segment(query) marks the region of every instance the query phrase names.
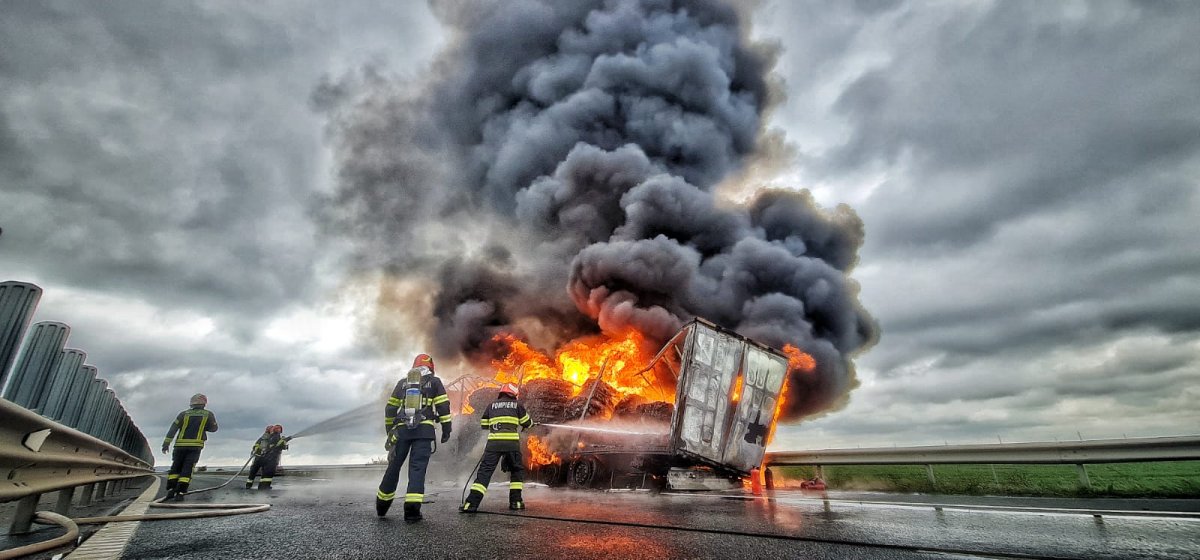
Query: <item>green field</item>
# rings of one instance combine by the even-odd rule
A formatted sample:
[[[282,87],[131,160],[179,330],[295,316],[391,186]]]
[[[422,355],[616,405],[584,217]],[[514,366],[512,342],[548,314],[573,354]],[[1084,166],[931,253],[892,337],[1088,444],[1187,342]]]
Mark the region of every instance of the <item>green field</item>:
[[[1200,461],[1103,464],[1086,466],[1091,489],[1083,487],[1076,466],[1070,465],[933,465],[936,484],[930,482],[924,465],[882,466],[824,466],[825,481],[830,489],[982,495],[1155,497],[1200,498]],[[771,467],[777,487],[797,486],[799,481],[814,477],[815,467]]]

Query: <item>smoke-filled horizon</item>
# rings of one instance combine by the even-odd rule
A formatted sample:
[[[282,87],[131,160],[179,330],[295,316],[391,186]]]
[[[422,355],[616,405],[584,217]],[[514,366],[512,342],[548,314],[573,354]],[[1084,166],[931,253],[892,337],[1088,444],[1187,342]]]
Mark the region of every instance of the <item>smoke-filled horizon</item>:
[[[374,336],[392,339],[390,315],[408,316],[437,357],[487,363],[496,345],[487,344],[498,334],[511,333],[549,351],[582,334],[636,332],[662,343],[691,317],[700,316],[777,348],[791,343],[816,358],[816,371],[792,373],[785,419],[794,419],[843,405],[856,382],[853,357],[876,341],[879,327],[858,301],[858,284],[850,278],[864,235],[863,221],[847,206],[821,210],[807,191],[761,190],[744,201],[725,201],[714,190],[766,155],[765,115],[779,94],[771,89],[774,48],[750,41],[744,12],[717,1],[606,1],[459,2],[434,6],[452,38],[425,75],[396,79],[373,69],[319,86],[313,104],[327,112],[337,160],[337,184],[324,216],[329,232],[353,240],[356,268],[386,277],[374,314]]]

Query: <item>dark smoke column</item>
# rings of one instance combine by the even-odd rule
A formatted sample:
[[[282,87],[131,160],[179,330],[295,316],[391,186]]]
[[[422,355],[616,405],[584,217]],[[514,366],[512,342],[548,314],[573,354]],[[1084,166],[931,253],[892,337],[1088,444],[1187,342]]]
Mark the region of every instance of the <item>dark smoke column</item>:
[[[709,1],[577,1],[435,2],[434,8],[452,39],[423,80],[406,82],[367,68],[359,77],[321,84],[313,98],[329,115],[339,163],[339,183],[327,217],[333,231],[356,242],[357,265],[365,272],[383,272],[391,285],[417,286],[426,297],[413,308],[428,309],[424,332],[439,354],[483,361],[491,357],[493,335],[510,332],[548,349],[580,335],[634,329],[659,342],[692,316],[702,316],[774,346],[793,344],[817,358],[818,370],[791,379],[789,419],[838,406],[855,385],[852,357],[876,340],[878,327],[857,301],[857,286],[849,277],[863,239],[863,224],[847,206],[829,212],[818,209],[806,192],[766,190],[741,205],[719,199],[712,192],[756,155],[772,95],[768,77],[776,53],[746,40],[745,14],[725,3]],[[379,314],[407,312],[382,306]],[[381,295],[380,301],[410,301]]]

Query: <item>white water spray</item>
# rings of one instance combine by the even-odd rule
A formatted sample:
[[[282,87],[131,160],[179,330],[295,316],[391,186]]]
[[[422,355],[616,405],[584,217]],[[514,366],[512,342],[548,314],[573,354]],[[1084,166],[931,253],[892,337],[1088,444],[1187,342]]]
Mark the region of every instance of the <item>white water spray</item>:
[[[643,432],[611,428],[605,428],[571,425],[548,423],[538,424],[538,425],[553,428],[603,433],[619,435],[648,436],[659,436],[664,434],[660,432]]]

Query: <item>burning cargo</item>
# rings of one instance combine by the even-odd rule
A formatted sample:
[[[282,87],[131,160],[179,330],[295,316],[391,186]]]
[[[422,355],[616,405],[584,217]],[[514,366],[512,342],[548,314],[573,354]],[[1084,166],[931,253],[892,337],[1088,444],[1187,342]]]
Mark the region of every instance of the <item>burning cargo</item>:
[[[532,366],[519,365],[514,369],[497,368],[497,380],[509,381],[510,371],[522,385],[523,402],[537,424],[527,439],[525,455],[532,479],[552,485],[566,484],[575,487],[606,487],[612,485],[677,486],[681,479],[737,480],[760,466],[776,422],[789,368],[805,366],[786,354],[704,320],[696,318],[685,325],[653,357],[636,362],[627,355],[600,352],[597,372],[549,368],[560,376],[537,375],[549,360],[535,359]],[[480,388],[467,398],[474,409],[480,394],[490,395],[494,389]],[[587,362],[575,356],[564,361],[560,353],[559,363]],[[627,348],[635,356],[639,351],[635,346]]]

